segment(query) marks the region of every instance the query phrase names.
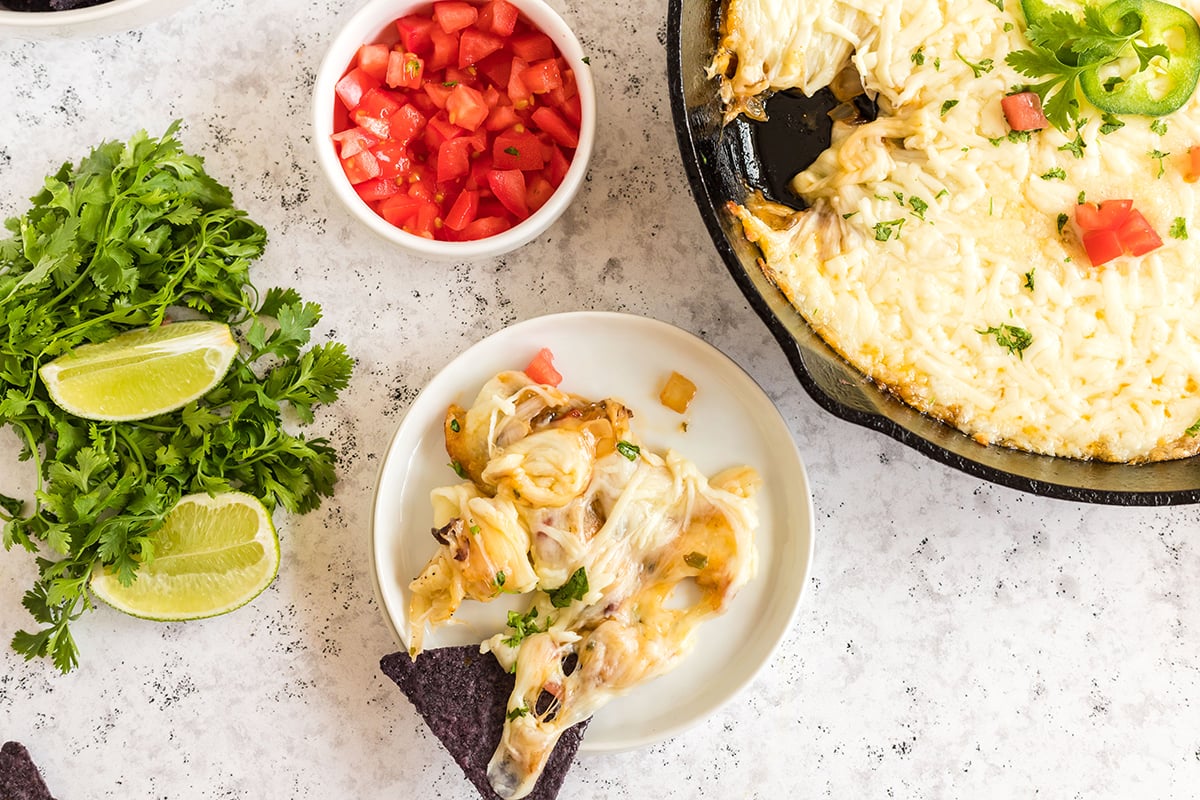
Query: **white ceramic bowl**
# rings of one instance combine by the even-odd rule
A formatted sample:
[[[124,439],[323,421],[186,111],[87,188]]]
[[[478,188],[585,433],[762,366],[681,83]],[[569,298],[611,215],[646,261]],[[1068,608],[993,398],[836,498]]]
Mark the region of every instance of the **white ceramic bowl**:
[[[401,16],[431,8],[433,0],[368,0],[345,24],[332,41],[316,76],[313,106],[314,139],[318,162],[334,193],[351,213],[377,234],[410,252],[432,259],[457,261],[493,257],[514,250],[542,234],[567,208],[583,182],[589,163],[595,132],[595,92],[590,70],[578,39],[558,14],[542,0],[510,0],[520,11],[523,17],[551,38],[574,72],[581,102],[581,120],[579,143],[568,171],[560,186],[539,210],[511,229],[481,240],[462,242],[431,240],[408,233],[392,225],[373,211],[358,195],[345,175],[330,137],[333,132],[336,83],[346,71],[361,45],[379,40]]]
[[[0,9],[0,36],[28,39],[62,38],[105,34],[133,29],[158,19],[188,4],[192,0],[111,0],[99,5],[72,10],[45,12],[28,12]]]

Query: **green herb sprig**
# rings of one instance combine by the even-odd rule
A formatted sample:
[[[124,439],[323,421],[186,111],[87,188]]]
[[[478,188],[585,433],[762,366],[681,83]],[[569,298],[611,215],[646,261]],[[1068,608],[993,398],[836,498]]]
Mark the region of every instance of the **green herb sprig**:
[[[1032,48],[1008,53],[1005,62],[1027,77],[1044,80],[1028,87],[1041,97],[1044,112],[1049,122],[1061,131],[1068,132],[1079,115],[1079,79],[1130,53],[1137,56],[1140,71],[1146,70],[1153,57],[1170,55],[1165,45],[1149,45],[1139,39],[1142,30],[1126,32],[1117,31],[1105,20],[1098,7],[1085,3],[1082,17],[1077,17],[1064,10],[1055,10],[1030,20],[1025,33]]]
[[[38,553],[38,578],[22,602],[41,628],[15,633],[11,645],[28,659],[48,656],[63,673],[77,666],[79,654],[69,626],[92,605],[86,586],[94,569],[112,569],[126,586],[135,579],[139,565],[154,557],[150,538],[183,493],[241,490],[255,495],[269,507],[302,513],[316,508],[335,486],[335,453],[324,438],[307,439],[284,430],[281,413],[288,406],[302,423],[312,422],[314,405],[332,402],[348,382],[353,363],[340,343],[307,346],[321,310],[289,289],[270,289],[259,302],[249,280],[249,266],[265,247],[266,231],[233,206],[231,192],[204,172],[202,159],[183,152],[174,123],[159,140],[140,132],[127,143],[105,142],[74,166],[68,163],[47,179],[26,213],[5,223],[12,236],[0,242],[0,423],[14,430],[22,443],[21,460],[33,461],[38,483],[32,504],[1,496],[4,545]],[[184,310],[239,326],[246,344],[231,370],[213,392],[175,412],[136,422],[92,422],[69,415],[53,404],[37,375],[39,366],[82,343],[103,341],[126,329],[160,325]]]

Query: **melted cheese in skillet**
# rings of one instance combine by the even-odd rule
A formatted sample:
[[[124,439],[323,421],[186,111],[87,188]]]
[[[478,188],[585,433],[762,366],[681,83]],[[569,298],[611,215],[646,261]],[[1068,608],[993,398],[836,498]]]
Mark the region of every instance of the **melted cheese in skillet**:
[[[990,0],[861,0],[823,3],[821,22],[797,23],[795,3],[782,0],[732,0],[726,20],[745,26],[726,35],[714,71],[722,73],[722,89],[736,107],[743,93],[796,85],[811,93],[850,60],[881,107],[877,120],[859,126],[835,125],[832,146],[793,183],[811,209],[782,219],[762,209],[736,208],[747,236],[763,250],[764,269],[813,327],[852,364],[921,410],[944,419],[979,440],[1054,455],[1124,462],[1187,456],[1200,450],[1200,437],[1185,433],[1200,417],[1200,185],[1184,181],[1187,149],[1200,141],[1200,99],[1165,118],[1166,134],[1152,132],[1148,117],[1124,117],[1124,128],[1103,135],[1101,114],[1084,101],[1081,158],[1064,148],[1075,139],[1050,128],[1012,142],[999,102],[1009,88],[1027,81],[1003,62],[1007,53],[1028,47],[1014,0],[1002,12]],[[1092,201],[1129,197],[1163,239],[1165,245],[1142,258],[1124,257],[1092,268],[1071,221],[1059,231],[1059,214],[1073,214],[1079,194]],[[1018,357],[979,331],[1010,324],[1030,331],[1033,343]],[[1187,240],[1168,235],[1179,218],[1188,229]],[[1176,3],[1194,14],[1200,11],[1200,0]]]

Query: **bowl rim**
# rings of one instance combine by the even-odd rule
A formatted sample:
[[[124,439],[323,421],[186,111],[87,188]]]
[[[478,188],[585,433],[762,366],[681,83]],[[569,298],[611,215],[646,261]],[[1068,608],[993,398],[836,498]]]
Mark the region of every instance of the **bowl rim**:
[[[510,229],[480,240],[458,242],[424,239],[393,226],[377,214],[360,198],[346,179],[329,139],[333,127],[334,85],[345,71],[358,47],[366,41],[379,36],[395,19],[412,10],[432,5],[433,0],[368,0],[344,20],[327,48],[314,79],[312,105],[313,144],[321,171],[333,192],[349,212],[379,236],[413,253],[437,260],[464,260],[498,256],[516,249],[542,234],[564,213],[581,187],[586,176],[595,139],[596,101],[594,81],[580,41],[574,32],[556,11],[542,0],[510,0],[535,27],[550,36],[561,54],[572,65],[581,101],[581,118],[579,143],[563,181],[541,208]]]
[[[1153,491],[1100,489],[1029,477],[1000,469],[951,451],[883,415],[845,405],[827,393],[818,383],[804,360],[801,344],[772,309],[766,298],[752,281],[729,241],[721,217],[721,209],[729,198],[722,197],[712,178],[700,168],[703,157],[692,127],[692,114],[687,104],[683,58],[683,0],[668,0],[667,19],[667,57],[668,91],[677,141],[691,192],[707,231],[726,268],[751,306],[773,335],[806,393],[824,410],[844,420],[882,433],[936,461],[983,480],[1010,488],[1055,499],[1103,505],[1156,507],[1200,503],[1200,488]],[[1067,460],[1038,454],[1022,453],[1032,458],[1050,462]],[[1135,470],[1144,465],[1112,465]]]

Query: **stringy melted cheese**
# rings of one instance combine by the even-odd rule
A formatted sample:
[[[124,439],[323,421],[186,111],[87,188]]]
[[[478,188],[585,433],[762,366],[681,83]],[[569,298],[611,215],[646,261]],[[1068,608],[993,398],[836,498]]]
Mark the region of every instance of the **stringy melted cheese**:
[[[698,623],[721,612],[754,573],[757,473],[748,467],[735,467],[709,478],[676,452],[656,453],[639,444],[629,427],[630,411],[613,399],[595,403],[531,381],[522,373],[504,372],[485,385],[469,410],[451,406],[446,423],[447,450],[468,481],[433,491],[435,535],[441,544],[423,571],[411,584],[410,653],[421,652],[426,627],[447,623],[465,599],[487,602],[505,593],[531,594],[531,632],[519,640],[513,627],[483,643],[517,677],[501,741],[488,767],[489,780],[501,798],[521,798],[531,791],[562,731],[589,717],[611,698],[671,669],[690,650]],[[569,583],[581,569],[587,580],[587,593],[557,608],[548,593]]]
[[[1049,128],[1013,142],[999,102],[1011,87],[1028,82],[1003,62],[1007,53],[1029,47],[1014,0],[1001,10],[988,0],[823,0],[819,15],[786,0],[730,0],[721,51],[712,68],[732,109],[746,106],[750,95],[791,86],[812,93],[850,62],[881,109],[875,121],[857,126],[835,123],[832,146],[792,184],[811,209],[781,221],[766,209],[735,208],[748,238],[762,248],[764,269],[815,330],[851,363],[915,407],[955,425],[978,440],[1059,456],[1133,462],[1186,456],[1200,451],[1200,437],[1186,432],[1200,417],[1200,185],[1184,181],[1188,148],[1200,142],[1200,99],[1164,118],[1166,134],[1152,132],[1148,117],[1123,117],[1124,127],[1103,135],[1101,113],[1084,101],[1080,159],[1069,149],[1076,137]],[[1059,231],[1060,214],[1072,219],[1081,192],[1090,201],[1130,197],[1165,243],[1145,257],[1123,257],[1092,268],[1071,220]],[[980,332],[1006,324],[1029,330],[1033,343],[1018,356]],[[1168,233],[1181,218],[1190,236],[1176,239]],[[1183,0],[1176,5],[1200,13],[1199,0]]]

